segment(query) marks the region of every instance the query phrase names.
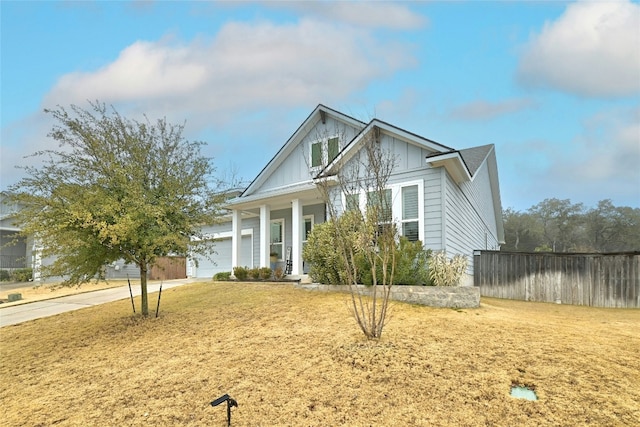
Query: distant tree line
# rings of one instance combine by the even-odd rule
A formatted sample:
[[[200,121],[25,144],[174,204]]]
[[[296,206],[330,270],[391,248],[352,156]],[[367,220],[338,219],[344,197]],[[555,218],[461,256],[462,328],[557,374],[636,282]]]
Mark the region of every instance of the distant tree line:
[[[542,251],[565,252],[613,252],[640,251],[640,208],[617,207],[608,199],[600,201],[595,208],[585,208],[582,203],[573,204],[568,198],[563,200],[552,198],[543,201],[523,212],[509,208],[503,211],[506,244],[501,246],[501,250],[527,252]]]

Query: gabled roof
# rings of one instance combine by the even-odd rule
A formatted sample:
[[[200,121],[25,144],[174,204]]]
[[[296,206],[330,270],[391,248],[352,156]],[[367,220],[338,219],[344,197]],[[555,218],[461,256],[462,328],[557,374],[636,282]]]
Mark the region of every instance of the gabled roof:
[[[380,131],[391,135],[396,138],[417,146],[435,151],[439,153],[444,150],[449,151],[454,150],[448,147],[429,139],[423,137],[378,119],[372,119],[343,149],[334,160],[327,165],[318,173],[317,177],[331,175],[338,168],[356,154],[370,132]]]
[[[490,151],[494,148],[493,144],[486,144],[488,145],[481,146],[460,150],[460,154],[468,168],[471,175],[475,175],[475,174],[481,165],[485,160]]]
[[[240,206],[247,202],[253,202],[267,198],[285,197],[292,190],[302,193],[314,190],[314,179],[332,178],[338,169],[357,153],[371,132],[380,132],[432,152],[426,156],[426,161],[435,167],[443,166],[458,184],[467,181],[472,181],[479,169],[486,163],[488,169],[499,241],[504,241],[504,232],[502,218],[502,211],[494,145],[490,144],[461,150],[456,150],[378,119],[372,119],[368,124],[323,105],[319,104],[296,130],[244,191],[234,199],[229,201],[229,205]],[[295,149],[319,121],[325,122],[327,115],[338,121],[360,130],[343,148],[338,154],[336,158],[318,172],[315,178],[284,188],[277,188],[262,194],[254,194]]]
[[[281,148],[243,192],[240,197],[251,194],[256,189],[260,187],[271,174],[287,157],[297,146],[300,141],[305,137],[307,130],[312,128],[318,121],[324,121],[327,114],[338,120],[357,128],[363,128],[367,124],[361,121],[323,105],[319,104],[298,128]]]
[[[454,150],[443,153],[436,153],[426,156],[427,162],[434,166],[443,166],[457,183],[472,180],[481,166],[486,162],[493,199],[492,200],[497,228],[498,239],[501,244],[504,244],[504,226],[502,218],[502,207],[501,203],[495,146],[492,144],[482,146],[474,147],[468,149],[458,150]]]
[[[434,153],[426,156],[427,162],[436,167],[440,166],[444,166],[447,171],[451,174],[454,179],[458,183],[471,180],[479,168],[486,159],[489,154],[494,148],[492,143],[487,145],[460,150],[452,150],[442,153]]]

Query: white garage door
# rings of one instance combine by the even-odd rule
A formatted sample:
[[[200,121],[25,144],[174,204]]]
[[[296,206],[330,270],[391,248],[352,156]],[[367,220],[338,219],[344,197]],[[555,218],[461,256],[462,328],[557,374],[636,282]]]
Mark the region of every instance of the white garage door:
[[[220,272],[228,272],[232,271],[231,252],[231,238],[215,241],[214,248],[216,253],[210,255],[211,259],[198,257],[198,265],[195,269],[194,277],[203,278],[212,278],[215,273]],[[242,236],[242,241],[240,257],[240,262],[241,266],[245,266],[252,267],[252,235]]]

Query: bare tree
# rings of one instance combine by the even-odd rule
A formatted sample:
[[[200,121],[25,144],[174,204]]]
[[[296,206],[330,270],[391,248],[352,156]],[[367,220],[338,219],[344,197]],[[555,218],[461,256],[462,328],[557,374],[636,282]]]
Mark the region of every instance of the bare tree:
[[[390,295],[394,281],[398,232],[392,216],[392,204],[391,193],[387,186],[391,174],[397,162],[390,151],[384,149],[381,143],[379,129],[375,127],[361,137],[357,143],[363,145],[358,149],[349,150],[353,155],[340,155],[318,175],[315,181],[325,203],[336,253],[340,261],[340,281],[350,287],[350,303],[355,320],[367,338],[380,338],[387,320]],[[373,282],[371,287],[366,287],[358,283],[362,273],[361,268],[369,268]]]

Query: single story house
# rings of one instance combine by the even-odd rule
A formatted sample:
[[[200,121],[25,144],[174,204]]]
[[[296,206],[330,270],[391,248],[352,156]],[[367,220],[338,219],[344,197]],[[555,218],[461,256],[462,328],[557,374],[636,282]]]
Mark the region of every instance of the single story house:
[[[19,209],[18,205],[10,201],[9,193],[2,191],[0,194],[0,270],[8,272],[13,270],[31,267],[31,250],[32,244],[23,237],[15,238],[20,229],[15,223],[15,216]]]
[[[271,254],[276,254],[278,264],[282,266],[289,260],[290,275],[299,276],[309,271],[301,255],[308,235],[315,225],[324,222],[329,215],[315,180],[319,178],[331,178],[355,159],[365,140],[373,134],[384,149],[393,154],[396,163],[388,182],[393,217],[399,231],[410,240],[420,240],[428,250],[445,251],[448,255],[463,254],[469,259],[468,276],[464,284],[472,285],[473,251],[481,249],[498,250],[504,239],[501,202],[495,148],[492,144],[459,150],[448,147],[375,118],[367,123],[322,105],[318,105],[250,184],[227,202],[228,215],[222,222],[204,229],[215,241],[216,254],[209,260],[205,258],[190,259],[187,265],[187,276],[207,278],[218,272],[231,271],[234,266],[269,267]],[[356,202],[363,206],[366,195],[362,194]]]

